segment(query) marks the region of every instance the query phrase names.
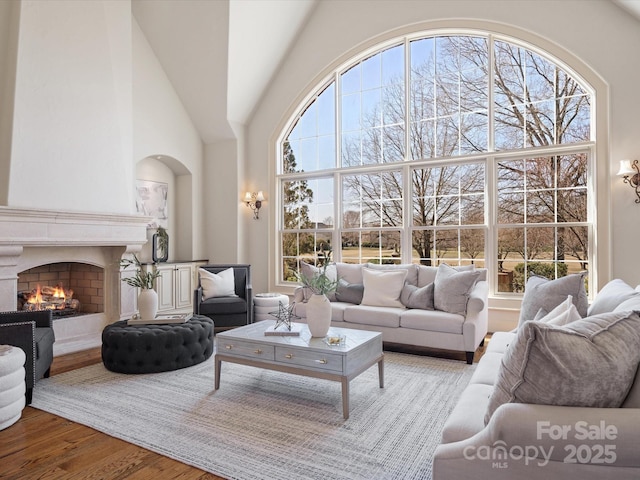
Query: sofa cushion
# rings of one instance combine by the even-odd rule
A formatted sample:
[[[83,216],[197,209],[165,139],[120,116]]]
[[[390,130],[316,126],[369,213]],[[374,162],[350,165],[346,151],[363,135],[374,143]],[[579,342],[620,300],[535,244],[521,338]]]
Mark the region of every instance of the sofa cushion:
[[[488,344],[486,348],[485,353],[489,353],[491,352],[504,354],[511,344],[515,341],[516,337],[516,333],[508,332],[496,332],[492,334]]]
[[[344,309],[344,321],[350,323],[354,323],[366,325],[397,328],[400,324],[400,316],[405,308],[381,307],[377,307],[361,305],[356,306],[351,305]]]
[[[582,318],[573,303],[573,297],[569,294],[566,300],[561,303],[550,312],[545,314],[543,309],[540,309],[534,320],[552,325],[561,326],[580,319]]]
[[[469,382],[470,384],[477,383],[494,386],[496,383],[503,355],[502,353],[490,352],[485,352],[482,356]]]
[[[533,320],[537,313],[541,308],[549,313],[552,310],[566,299],[568,295],[572,295],[574,304],[575,304],[581,316],[585,316],[588,308],[588,301],[584,281],[585,272],[569,275],[552,280],[543,277],[532,275],[527,281],[521,306],[518,327],[522,326],[526,321]]]
[[[235,296],[235,280],[234,269],[230,268],[223,270],[218,273],[214,273],[201,268],[199,270],[200,284],[202,287],[203,299],[207,299],[215,297]]]
[[[202,315],[224,315],[242,313],[247,312],[247,301],[241,297],[235,296],[229,296],[225,297],[217,297],[209,298],[201,302],[199,313]],[[275,306],[273,310],[278,310]]]
[[[621,303],[615,307],[614,312],[625,311],[640,311],[640,296],[636,296],[638,297],[633,297],[626,300]]]
[[[637,369],[633,384],[622,406],[624,408],[640,408],[640,364]]]
[[[400,301],[405,307],[413,309],[434,310],[434,284],[431,283],[423,287],[417,287],[406,282],[401,292]]]
[[[483,417],[488,405],[494,386],[478,383],[468,385],[462,393],[454,408],[444,424],[442,435],[442,443],[450,443],[468,439],[470,438],[485,428]],[[472,474],[469,478],[473,478]]]
[[[438,268],[434,285],[434,305],[435,309],[463,315],[466,314],[467,304],[470,293],[478,278],[481,273],[474,271],[458,271],[446,264],[441,264]]]
[[[620,279],[614,279],[607,283],[596,295],[593,302],[588,309],[588,315],[590,316],[602,313],[611,312],[622,303],[635,297],[640,298],[640,293],[630,286],[624,281]]]
[[[383,271],[364,268],[363,273],[364,294],[361,303],[362,305],[386,307],[403,307],[400,297],[407,273],[406,270],[395,270]]]
[[[434,282],[435,280],[438,269],[438,267],[432,266],[418,265],[418,281],[417,286],[422,287]]]
[[[353,284],[362,284],[363,282],[362,272],[363,268],[362,264],[351,264],[347,263],[337,262],[336,265],[338,278],[344,279],[347,282]]]
[[[303,278],[311,278],[324,271],[329,279],[335,282],[338,278],[336,263],[331,263],[327,265],[326,270],[322,267],[315,266],[302,261],[300,264],[300,273]],[[313,293],[309,287],[303,287],[304,297],[304,302],[307,302]],[[336,301],[335,292],[326,293],[327,298],[331,301]]]
[[[489,421],[492,414],[501,404],[509,402],[590,407],[620,407],[629,393],[640,359],[640,318],[635,311],[603,314],[582,319],[560,327],[538,322],[526,322],[519,330],[515,341],[504,354],[495,389],[485,416],[485,424]]]
[[[382,264],[366,263],[362,267],[378,270],[388,271],[393,270],[391,271],[403,270],[407,272],[406,278],[405,279],[406,283],[416,286],[418,285],[418,266],[415,264]]]
[[[416,309],[412,309],[402,312],[400,319],[400,327],[420,330],[438,332],[450,333],[462,335],[462,327],[465,320],[464,316],[436,310],[432,311],[428,311]]]
[[[339,279],[337,287],[335,294],[335,300],[341,302],[345,302],[353,304],[359,304],[362,302],[364,291],[364,285],[361,283],[352,284],[343,279]]]

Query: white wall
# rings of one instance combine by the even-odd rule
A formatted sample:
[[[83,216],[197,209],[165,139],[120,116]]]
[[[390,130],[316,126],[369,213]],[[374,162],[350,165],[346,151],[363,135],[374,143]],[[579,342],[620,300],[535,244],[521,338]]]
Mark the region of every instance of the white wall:
[[[271,177],[275,168],[274,147],[275,138],[294,109],[314,85],[333,68],[356,53],[384,39],[421,28],[451,26],[482,26],[499,32],[528,38],[536,38],[555,55],[565,59],[575,58],[594,71],[609,103],[609,110],[598,113],[605,121],[598,126],[610,130],[610,143],[598,149],[599,210],[611,200],[610,212],[600,216],[603,223],[611,222],[611,244],[607,235],[600,237],[598,246],[599,265],[603,265],[598,280],[600,286],[612,277],[620,277],[634,285],[640,283],[640,274],[635,257],[637,239],[640,235],[640,206],[633,203],[634,197],[630,188],[614,177],[620,159],[640,157],[637,116],[640,103],[640,90],[637,86],[640,75],[640,56],[636,53],[640,42],[640,23],[611,2],[571,0],[550,2],[524,1],[395,1],[363,2],[356,0],[346,0],[339,2],[320,2],[259,104],[247,130],[247,181],[257,183]],[[258,271],[266,270],[267,263],[275,251],[274,211],[269,211],[269,221],[253,225],[245,239],[252,263]],[[273,284],[265,285],[266,279],[254,277],[256,291],[274,288]],[[268,259],[263,248],[257,247],[269,237]],[[275,264],[269,264],[269,277],[272,282]],[[269,195],[272,199],[275,195],[272,184]]]
[[[56,0],[43,1],[23,0],[20,5],[20,16],[10,178],[7,204],[11,206],[97,212],[130,213],[134,212],[133,189],[131,90],[131,19],[129,1],[115,2],[99,0],[84,2]]]
[[[204,240],[202,173],[203,146],[197,131],[137,23],[133,17],[133,156],[135,161],[157,156],[170,157],[166,164],[176,176],[176,182],[169,194],[179,200],[171,211],[170,248],[177,249],[169,253],[179,260],[202,259],[208,255]]]

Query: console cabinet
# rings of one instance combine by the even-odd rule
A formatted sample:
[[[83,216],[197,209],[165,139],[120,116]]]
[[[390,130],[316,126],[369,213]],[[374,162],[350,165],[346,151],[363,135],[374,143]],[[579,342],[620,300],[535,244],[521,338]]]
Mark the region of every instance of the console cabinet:
[[[160,276],[156,280],[155,289],[158,294],[158,312],[166,313],[169,312],[193,312],[193,292],[197,283],[197,269],[199,265],[207,264],[205,261],[182,262],[170,263],[148,264],[146,268],[152,268],[159,272]]]

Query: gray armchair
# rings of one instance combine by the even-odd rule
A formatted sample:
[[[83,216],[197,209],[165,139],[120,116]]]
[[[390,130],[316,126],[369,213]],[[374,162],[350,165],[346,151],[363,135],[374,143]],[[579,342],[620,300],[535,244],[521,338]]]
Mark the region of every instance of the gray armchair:
[[[12,345],[21,348],[26,353],[26,405],[31,404],[33,389],[36,381],[44,377],[49,377],[51,364],[53,360],[53,346],[55,339],[53,327],[52,313],[49,309],[41,311],[30,311],[0,312],[0,344]]]
[[[213,320],[216,330],[250,324],[253,320],[253,308],[250,264],[213,264],[199,267],[216,274],[229,268],[234,268],[235,292],[236,296],[215,297],[203,299],[202,287],[198,280],[198,286],[194,293],[194,314],[206,316]]]

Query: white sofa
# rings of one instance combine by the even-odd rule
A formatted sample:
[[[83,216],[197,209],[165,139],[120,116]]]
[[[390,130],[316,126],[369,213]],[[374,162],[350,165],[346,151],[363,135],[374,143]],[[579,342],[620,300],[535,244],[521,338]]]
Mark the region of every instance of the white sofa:
[[[433,464],[433,480],[492,478],[509,480],[520,478],[549,480],[574,478],[600,480],[607,479],[640,479],[640,371],[638,359],[640,323],[640,288],[623,287],[618,279],[600,292],[589,310],[590,316],[564,326],[531,324],[519,327],[518,332],[501,332],[493,334],[469,384],[464,391],[446,422],[442,434],[442,442],[436,449]],[[622,402],[619,408],[586,406],[591,400],[603,402],[595,392],[574,403],[566,401],[536,403],[518,398],[519,389],[536,384],[526,370],[528,361],[537,362],[540,390],[566,384],[561,375],[576,382],[574,389],[587,391],[596,384],[588,374],[603,375],[602,382],[607,383],[606,361],[616,368],[628,361],[627,372],[630,388],[620,381],[620,388],[598,387],[604,393],[620,390]],[[554,333],[562,328],[569,341],[598,343],[597,337],[575,332],[613,316],[624,317],[632,334],[618,334],[621,347],[607,350],[602,360],[591,354],[591,345],[562,352],[553,341]],[[519,370],[520,379],[508,389],[516,398],[498,406],[485,424],[495,390],[503,387],[509,368]],[[513,362],[519,347],[525,347],[524,362]],[[539,365],[559,353],[565,359],[552,359],[553,367]],[[601,331],[614,332],[613,327],[608,326]]]
[[[488,322],[488,285],[486,279],[486,269],[477,269],[471,267],[453,267],[463,271],[475,270],[478,274],[477,279],[466,295],[466,311],[462,313],[452,313],[436,309],[410,308],[403,306],[373,306],[341,300],[341,286],[335,294],[330,296],[332,311],[332,326],[347,328],[380,331],[383,335],[383,341],[388,342],[465,352],[467,363],[472,364],[474,353],[487,334]],[[407,270],[405,284],[423,289],[432,285],[435,290],[439,267],[426,266],[413,264],[396,265],[350,264],[337,262],[335,266],[338,279],[352,287],[364,285],[363,269],[367,268],[379,271]],[[306,323],[305,287],[298,287],[294,294],[294,313],[301,319],[296,321]]]

